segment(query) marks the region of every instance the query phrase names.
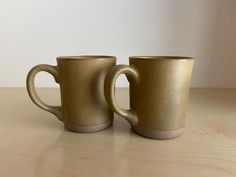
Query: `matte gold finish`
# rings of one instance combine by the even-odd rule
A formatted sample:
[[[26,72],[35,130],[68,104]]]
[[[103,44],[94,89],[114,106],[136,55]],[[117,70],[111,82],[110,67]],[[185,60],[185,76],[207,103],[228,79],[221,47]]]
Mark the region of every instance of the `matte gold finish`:
[[[105,83],[105,95],[108,103],[115,112],[125,118],[131,125],[133,130],[139,134],[154,139],[170,139],[179,136],[183,131],[185,120],[186,109],[188,101],[189,89],[189,85],[191,78],[194,59],[190,57],[168,56],[137,57],[130,57],[130,66],[126,65],[119,65],[114,67],[108,72]],[[130,82],[130,110],[125,110],[120,108],[115,99],[115,84],[116,80],[120,74],[125,74]]]
[[[116,58],[111,56],[70,56],[66,57],[57,57],[57,66],[45,65],[39,65],[32,68],[27,77],[27,89],[30,97],[36,105],[45,110],[54,114],[59,120],[63,121],[66,128],[72,131],[79,132],[95,132],[107,128],[112,124],[113,116],[113,112],[109,108],[106,102],[104,94],[104,82],[107,70],[116,64]],[[60,84],[61,98],[62,106],[50,106],[43,102],[38,96],[35,89],[34,81],[36,74],[41,71],[45,71],[53,75],[57,83]]]

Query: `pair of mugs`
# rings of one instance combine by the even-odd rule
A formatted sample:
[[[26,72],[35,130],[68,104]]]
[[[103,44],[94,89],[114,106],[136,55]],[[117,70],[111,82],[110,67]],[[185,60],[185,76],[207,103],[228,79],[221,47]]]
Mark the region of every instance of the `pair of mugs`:
[[[191,78],[194,60],[192,57],[170,56],[136,56],[128,58],[130,65],[116,65],[116,58],[112,56],[65,56],[57,58],[57,66],[45,65],[38,65],[31,69],[27,77],[27,89],[30,97],[35,104],[41,108],[55,115],[58,119],[62,121],[68,130],[76,132],[95,132],[107,128],[112,124],[113,118],[113,111],[126,119],[131,125],[133,130],[137,133],[143,136],[154,139],[170,139],[179,136],[183,131],[184,126],[189,93],[189,85]],[[60,86],[61,98],[62,106],[52,106],[45,103],[40,99],[36,92],[34,81],[36,74],[41,71],[49,72]],[[130,109],[126,110],[121,108],[118,104],[115,98],[115,86],[116,80],[120,74],[125,74],[130,84]]]

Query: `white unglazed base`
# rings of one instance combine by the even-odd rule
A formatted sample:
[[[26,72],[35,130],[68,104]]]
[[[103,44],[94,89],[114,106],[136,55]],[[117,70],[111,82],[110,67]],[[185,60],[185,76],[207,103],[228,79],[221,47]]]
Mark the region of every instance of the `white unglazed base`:
[[[100,131],[107,128],[112,125],[112,120],[108,122],[107,122],[97,125],[90,126],[80,125],[76,125],[66,124],[66,123],[64,124],[65,128],[73,132],[84,133],[90,133]]]
[[[145,129],[141,127],[140,127],[137,126],[132,128],[135,132],[142,136],[153,139],[164,140],[171,139],[175,138],[179,136],[183,133],[184,128],[183,127],[175,130],[163,131],[159,131],[147,129]]]

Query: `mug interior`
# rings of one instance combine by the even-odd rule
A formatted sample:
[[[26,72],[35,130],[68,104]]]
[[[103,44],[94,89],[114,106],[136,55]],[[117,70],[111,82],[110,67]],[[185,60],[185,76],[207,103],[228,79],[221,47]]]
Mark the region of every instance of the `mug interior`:
[[[87,60],[102,59],[114,59],[117,57],[113,56],[99,55],[81,55],[77,56],[61,56],[57,57],[57,60]]]
[[[143,60],[155,60],[164,59],[179,60],[191,60],[195,59],[193,57],[181,56],[133,56],[129,57],[129,59],[133,59],[137,60],[135,59],[140,60],[140,59]]]

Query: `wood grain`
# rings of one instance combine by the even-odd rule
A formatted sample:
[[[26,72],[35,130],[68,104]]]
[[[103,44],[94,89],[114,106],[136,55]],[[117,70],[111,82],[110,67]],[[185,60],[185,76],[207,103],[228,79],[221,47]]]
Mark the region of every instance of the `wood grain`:
[[[57,120],[54,116],[36,107],[30,100],[25,89],[0,89],[0,176],[19,177],[89,177],[93,176],[100,177],[141,177],[145,176],[152,177],[200,177],[236,177],[236,89],[192,89],[190,97],[187,121],[184,134],[177,139],[161,141],[144,138],[132,132],[128,123],[121,117],[115,116],[114,126],[97,133],[83,134],[73,133],[68,131],[63,128],[63,124]],[[56,105],[60,103],[59,93],[58,89],[39,89],[40,95],[49,103]],[[117,94],[117,98],[123,107],[128,107],[128,89],[118,89]]]

